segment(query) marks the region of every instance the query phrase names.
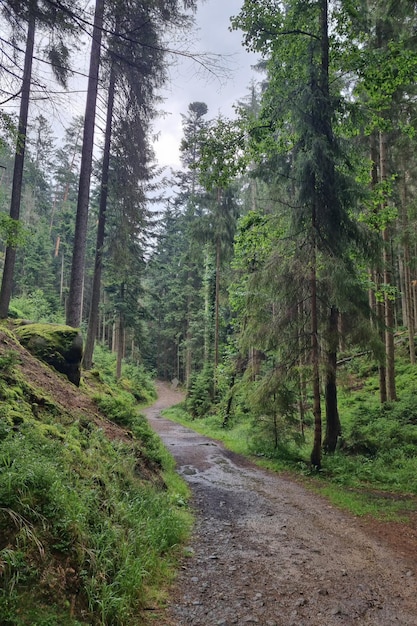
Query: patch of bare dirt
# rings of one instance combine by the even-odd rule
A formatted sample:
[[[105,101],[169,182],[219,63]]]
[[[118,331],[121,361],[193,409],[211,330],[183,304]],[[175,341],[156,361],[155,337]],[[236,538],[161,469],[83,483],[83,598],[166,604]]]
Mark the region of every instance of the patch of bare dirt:
[[[110,439],[130,439],[129,434],[123,429],[109,420],[101,413],[89,394],[84,392],[82,387],[77,387],[68,381],[68,379],[37,359],[18,342],[0,330],[0,355],[11,351],[17,356],[16,368],[22,375],[22,377],[33,390],[32,402],[36,405],[42,406],[45,402],[51,401],[61,409],[63,414],[81,414],[92,421],[103,430]]]
[[[224,626],[254,624],[265,626],[394,626],[417,626],[417,530],[415,524],[387,523],[361,519],[339,510],[289,477],[262,470],[238,455],[229,452],[219,443],[160,417],[160,410],[180,400],[182,396],[165,386],[160,386],[158,403],[147,410],[148,419],[177,461],[178,472],[189,482],[197,522],[189,548],[190,556],[185,559],[166,610],[154,617],[159,626]]]

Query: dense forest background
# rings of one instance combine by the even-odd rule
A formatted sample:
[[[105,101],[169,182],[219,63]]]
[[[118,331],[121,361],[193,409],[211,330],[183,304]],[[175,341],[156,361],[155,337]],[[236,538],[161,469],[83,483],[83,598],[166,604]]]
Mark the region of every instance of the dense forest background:
[[[192,102],[183,115],[182,168],[169,173],[159,171],[151,146],[159,89],[167,79],[168,44],[171,34],[189,26],[195,2],[178,2],[98,0],[86,13],[76,1],[2,2],[1,100],[16,102],[17,116],[1,113],[0,260],[3,267],[0,314],[80,326],[86,339],[84,367],[92,368],[94,342],[102,342],[118,354],[118,373],[123,359],[138,363],[166,381],[176,379],[187,389],[187,409],[195,418],[219,412],[225,425],[245,415],[264,425],[273,448],[282,440],[311,438],[311,464],[320,468],[323,450],[332,454],[341,442],[343,419],[338,415],[339,366],[360,356],[379,377],[375,395],[382,405],[398,400],[396,368],[398,349],[415,366],[415,326],[417,318],[416,147],[417,3],[409,0],[243,2],[240,14],[232,18],[232,28],[242,31],[243,45],[259,54],[259,80],[237,104],[235,119],[212,118],[204,102]],[[31,118],[31,101],[43,88],[33,60],[46,59],[64,90],[80,31],[90,38],[91,56],[85,116],[72,119],[60,144],[54,136],[52,121],[38,112]]]

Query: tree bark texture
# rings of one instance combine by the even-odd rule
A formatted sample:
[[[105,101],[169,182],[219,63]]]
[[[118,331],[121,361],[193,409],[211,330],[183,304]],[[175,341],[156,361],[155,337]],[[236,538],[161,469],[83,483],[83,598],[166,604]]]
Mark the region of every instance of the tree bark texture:
[[[99,205],[99,210],[96,245],[94,271],[88,328],[83,361],[84,366],[87,370],[92,368],[94,347],[98,329],[99,308],[101,284],[103,253],[105,234],[106,213],[108,193],[110,153],[111,147],[112,123],[114,104],[115,85],[116,79],[114,66],[112,63],[108,91],[107,114],[102,167],[101,186]]]
[[[400,189],[401,203],[401,225],[402,233],[403,279],[404,311],[404,323],[406,323],[408,331],[408,337],[410,360],[411,364],[416,364],[416,354],[414,342],[415,328],[415,323],[410,268],[411,262],[409,224],[408,213],[408,203],[407,182],[408,174],[405,159],[402,159],[402,177]]]
[[[218,238],[216,242],[216,265],[215,288],[215,327],[214,350],[214,366],[216,370],[219,360],[219,313],[220,291],[220,283],[221,245],[220,238]]]
[[[317,469],[321,469],[322,433],[321,400],[320,395],[320,352],[318,334],[319,330],[318,325],[317,269],[317,221],[320,202],[320,194],[316,190],[312,205],[311,229],[312,233],[312,255],[310,275],[311,293],[311,321],[312,343],[312,376],[313,398],[314,433],[313,447],[311,455],[311,464]],[[316,114],[323,138],[328,142],[332,140],[332,129],[330,113],[329,74],[329,47],[328,24],[328,0],[320,0],[319,5],[320,57],[320,70],[319,87],[321,95],[321,106],[316,109]],[[313,188],[316,189],[317,180],[314,180]]]
[[[385,338],[386,360],[386,375],[387,397],[388,402],[397,400],[395,378],[395,358],[394,335],[394,302],[385,288],[384,300],[385,308]],[[384,246],[383,250],[384,272],[384,283],[386,288],[392,284],[392,264],[390,227],[387,225],[383,231],[383,238]],[[387,138],[385,133],[380,132],[380,177],[382,182],[387,180]]]
[[[23,169],[24,165],[26,141],[28,113],[29,107],[33,57],[36,23],[35,12],[36,2],[32,2],[33,6],[29,14],[28,27],[25,54],[18,127],[14,165],[12,187],[10,210],[10,218],[18,222],[20,217],[20,208],[22,192]],[[7,318],[12,292],[16,254],[16,245],[7,245],[0,294],[0,319]]]
[[[318,330],[317,292],[316,259],[315,248],[314,250],[312,262],[310,282],[311,286],[311,321],[312,343],[312,377],[313,399],[314,433],[313,448],[311,454],[311,463],[315,468],[320,469],[321,465],[322,431],[321,406],[320,389],[320,378],[319,365],[320,355],[319,351]]]
[[[124,319],[123,314],[120,310],[118,317],[117,326],[117,334],[116,357],[116,379],[119,380],[122,374],[122,362],[124,355],[124,341],[125,337],[124,326]]]
[[[325,393],[326,417],[326,432],[323,447],[326,452],[333,453],[336,449],[338,439],[341,434],[341,425],[338,411],[337,394],[337,351],[339,339],[338,334],[338,309],[333,305],[330,310],[328,325],[326,376]]]
[[[84,125],[83,143],[81,159],[78,198],[70,283],[66,320],[69,326],[79,327],[81,320],[83,281],[88,219],[90,184],[92,165],[95,120],[101,45],[104,8],[104,0],[96,0],[92,43]]]
[[[384,306],[376,295],[380,290],[382,281],[380,275],[380,271],[374,268],[371,272],[371,276],[374,286],[374,290],[371,289],[370,298],[370,304],[375,314],[379,328],[379,335],[384,342],[384,332],[382,326],[384,318]],[[371,190],[375,190],[378,184],[378,162],[379,156],[377,135],[374,132],[370,137],[371,178]],[[386,367],[385,362],[378,365],[380,401],[382,405],[387,399],[386,376]]]

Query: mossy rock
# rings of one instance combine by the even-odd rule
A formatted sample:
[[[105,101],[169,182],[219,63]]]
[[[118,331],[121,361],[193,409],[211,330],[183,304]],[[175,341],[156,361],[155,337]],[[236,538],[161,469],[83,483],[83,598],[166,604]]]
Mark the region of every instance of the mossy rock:
[[[15,333],[22,345],[26,348],[37,358],[51,366],[58,371],[66,375],[69,380],[74,384],[79,386],[81,374],[82,346],[83,347],[82,337],[78,329],[75,329],[69,326],[53,324],[25,324],[15,329]]]

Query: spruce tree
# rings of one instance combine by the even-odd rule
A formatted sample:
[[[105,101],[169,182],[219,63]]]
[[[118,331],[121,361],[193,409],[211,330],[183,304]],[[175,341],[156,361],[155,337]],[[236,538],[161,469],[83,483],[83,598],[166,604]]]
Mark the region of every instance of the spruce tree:
[[[65,35],[74,32],[74,24],[69,14],[69,3],[65,1],[60,6],[41,0],[32,0],[25,2],[10,0],[3,3],[2,16],[13,26],[27,24],[27,32],[24,57],[24,66],[20,91],[21,95],[17,133],[12,190],[10,209],[10,218],[17,224],[20,218],[20,210],[27,130],[32,74],[33,56],[34,50],[36,29],[46,31],[51,37],[51,45],[47,47],[48,56],[57,79],[64,85],[67,77],[69,52],[65,40]],[[0,318],[7,317],[12,290],[16,257],[16,245],[12,242],[7,245],[0,294]],[[70,6],[74,8],[73,1]]]
[[[244,29],[246,45],[270,57],[267,64],[269,82],[263,97],[263,105],[258,125],[252,132],[261,158],[265,159],[265,151],[291,154],[287,161],[293,194],[290,233],[300,241],[300,248],[292,263],[294,269],[301,264],[304,268],[305,278],[298,277],[299,293],[295,306],[304,301],[303,316],[307,315],[310,326],[310,344],[311,384],[313,396],[314,438],[311,462],[314,467],[321,468],[322,434],[321,381],[320,373],[322,334],[322,322],[329,315],[334,315],[335,302],[329,301],[323,308],[322,268],[332,263],[333,258],[342,258],[356,238],[356,229],[349,215],[349,205],[352,199],[347,192],[349,183],[345,175],[344,159],[333,129],[336,107],[338,100],[330,90],[328,2],[323,0],[308,4],[295,0],[286,4],[285,9],[273,8],[266,2],[256,6],[247,1],[233,25]],[[326,388],[332,396],[327,404],[329,412],[328,422],[338,428],[338,424],[335,380]]]

